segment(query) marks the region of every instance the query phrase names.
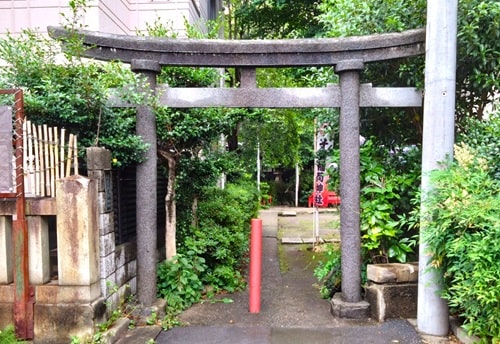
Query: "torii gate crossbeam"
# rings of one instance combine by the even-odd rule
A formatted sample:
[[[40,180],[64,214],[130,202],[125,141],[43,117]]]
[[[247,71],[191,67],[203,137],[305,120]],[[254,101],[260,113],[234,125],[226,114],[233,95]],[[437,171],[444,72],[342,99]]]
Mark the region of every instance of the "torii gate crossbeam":
[[[368,85],[360,85],[360,75],[366,63],[420,55],[424,53],[425,30],[417,29],[400,33],[380,34],[368,36],[324,39],[276,40],[205,40],[171,39],[105,34],[81,30],[75,33],[82,37],[83,44],[89,47],[84,55],[101,60],[118,60],[131,64],[132,70],[147,77],[152,90],[158,94],[162,105],[173,107],[201,107],[216,106],[239,107],[340,107],[340,192],[343,200],[340,211],[341,230],[342,293],[335,295],[332,301],[332,313],[340,317],[359,318],[368,316],[368,304],[361,299],[360,212],[359,110],[361,106],[421,106],[421,94],[413,88],[373,88]],[[136,194],[146,194],[149,202],[137,202],[138,217],[143,213],[137,233],[138,243],[138,298],[143,305],[148,306],[155,301],[156,275],[150,264],[155,258],[156,242],[156,212],[156,131],[154,115],[146,106],[139,106],[137,114],[137,133],[151,146],[146,161],[138,167],[138,179],[144,179]],[[229,89],[186,89],[157,86],[155,80],[162,66],[209,67],[241,68],[241,87]],[[334,66],[340,80],[339,86],[308,89],[274,89],[258,88],[255,79],[255,69],[269,67],[277,68],[295,66]],[[70,37],[70,33],[62,28],[48,27],[51,37],[62,39]],[[115,106],[131,106],[117,102]]]

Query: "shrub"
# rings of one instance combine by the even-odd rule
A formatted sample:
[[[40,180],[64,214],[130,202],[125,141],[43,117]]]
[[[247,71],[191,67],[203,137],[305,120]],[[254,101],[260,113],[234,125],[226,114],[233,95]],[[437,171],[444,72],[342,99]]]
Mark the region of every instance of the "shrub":
[[[202,277],[204,282],[211,285],[217,290],[233,291],[243,286],[241,270],[244,265],[248,250],[249,230],[250,220],[257,215],[259,198],[255,185],[243,185],[228,184],[224,190],[214,187],[208,187],[203,190],[200,199],[197,216],[199,219],[197,227],[190,226],[190,233],[184,233],[184,241],[186,249],[192,249],[205,259],[207,266],[207,270]]]
[[[500,218],[498,214],[500,207],[500,181],[491,177],[489,163],[478,152],[465,144],[455,146],[455,161],[448,164],[445,169],[433,171],[430,176],[433,187],[432,192],[425,196],[423,219],[426,228],[421,237],[427,243],[430,255],[432,253],[431,268],[441,269],[444,277],[443,298],[447,300],[451,310],[457,313],[463,320],[463,327],[471,334],[481,337],[483,342],[498,342],[500,338],[500,248]]]
[[[320,284],[319,287],[321,297],[325,299],[331,298],[335,292],[340,291],[341,285],[341,253],[339,245],[332,245],[328,244],[326,247],[323,258],[314,269],[314,275]]]
[[[188,251],[185,255],[181,254],[177,255],[170,260],[165,261],[158,266],[158,296],[162,298],[166,299],[168,308],[172,311],[180,311],[199,301],[202,295],[203,288],[203,284],[200,279],[200,275],[206,269],[206,265],[204,259],[195,255],[194,251]]]
[[[200,190],[198,207],[196,213],[188,215],[185,210],[179,220],[178,255],[171,260],[161,264],[158,269],[158,296],[164,298],[173,310],[182,310],[199,301],[202,296],[206,286],[210,286],[210,290],[219,291],[223,290],[231,292],[244,287],[244,280],[242,271],[245,266],[248,251],[249,231],[250,220],[257,215],[259,200],[257,190],[254,184],[242,183],[238,184],[228,184],[225,189],[208,186]]]

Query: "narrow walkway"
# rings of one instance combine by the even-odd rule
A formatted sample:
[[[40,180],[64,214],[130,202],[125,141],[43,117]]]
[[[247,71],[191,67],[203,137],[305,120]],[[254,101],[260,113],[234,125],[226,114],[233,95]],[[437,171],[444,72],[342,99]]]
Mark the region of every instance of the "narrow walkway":
[[[425,343],[412,326],[405,320],[393,320],[381,324],[368,320],[350,320],[334,318],[330,313],[330,305],[328,300],[321,299],[317,290],[313,285],[316,281],[312,273],[315,265],[311,260],[311,253],[304,249],[304,245],[280,245],[277,237],[278,219],[278,211],[271,209],[262,212],[263,226],[263,256],[261,310],[259,314],[248,313],[248,291],[220,296],[232,298],[233,302],[228,304],[221,302],[198,304],[185,311],[180,318],[187,326],[160,333],[156,339],[156,343],[173,344],[212,343],[222,344],[227,343],[256,344],[271,343],[275,344],[314,343],[320,344],[333,343],[404,343],[408,344]],[[280,258],[282,263],[280,270]]]

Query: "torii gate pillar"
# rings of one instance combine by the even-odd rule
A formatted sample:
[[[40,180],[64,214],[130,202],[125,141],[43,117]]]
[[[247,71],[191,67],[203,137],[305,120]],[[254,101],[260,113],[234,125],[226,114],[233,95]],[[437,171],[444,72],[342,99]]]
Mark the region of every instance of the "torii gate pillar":
[[[347,60],[338,63],[335,68],[340,78],[341,99],[340,106],[340,191],[343,201],[340,207],[341,249],[342,292],[333,295],[331,312],[334,316],[350,318],[365,318],[369,316],[369,303],[361,299],[361,265],[360,208],[360,110],[360,73],[365,68],[362,60]]]
[[[137,218],[137,279],[138,301],[145,307],[151,306],[156,300],[156,264],[157,236],[157,145],[156,117],[151,106],[141,105],[137,107],[136,132],[148,146],[143,162],[137,165],[136,204]],[[161,69],[157,61],[134,59],[131,63],[131,68],[134,72],[139,73],[146,79],[148,85],[141,85],[146,98],[149,94],[155,92],[157,83],[156,78]]]

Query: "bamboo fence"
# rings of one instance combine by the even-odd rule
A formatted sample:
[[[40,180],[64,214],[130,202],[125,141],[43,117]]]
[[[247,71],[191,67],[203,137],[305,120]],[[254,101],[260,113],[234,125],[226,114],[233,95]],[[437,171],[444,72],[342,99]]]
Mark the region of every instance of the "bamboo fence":
[[[25,193],[27,196],[56,197],[56,180],[78,174],[77,136],[72,134],[67,135],[66,129],[32,124],[29,120],[25,120],[23,124],[23,140],[24,148],[23,152]]]

